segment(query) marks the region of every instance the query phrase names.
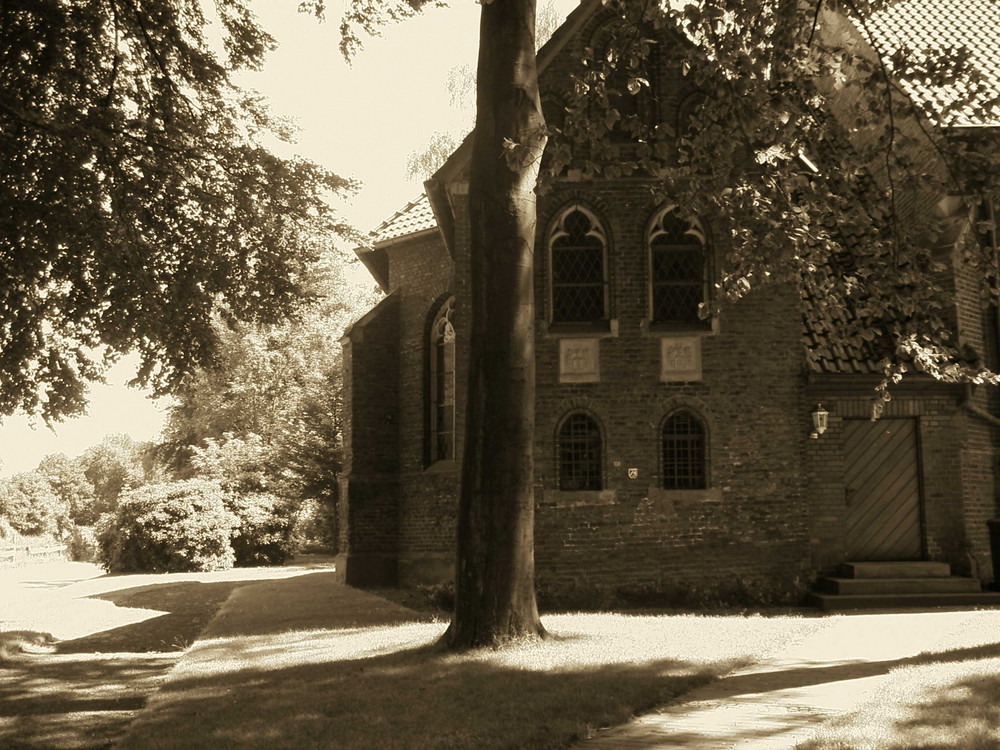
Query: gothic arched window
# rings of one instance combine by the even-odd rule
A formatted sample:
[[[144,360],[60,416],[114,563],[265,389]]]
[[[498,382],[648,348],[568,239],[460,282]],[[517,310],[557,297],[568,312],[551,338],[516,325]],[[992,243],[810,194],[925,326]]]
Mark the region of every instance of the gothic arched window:
[[[707,437],[704,423],[690,410],[681,410],[673,413],[664,420],[661,433],[661,472],[662,488],[670,490],[706,489],[707,485]]]
[[[698,226],[680,218],[671,206],[660,211],[650,227],[647,239],[649,251],[650,273],[650,318],[652,323],[669,323],[694,325],[705,324],[699,313],[701,305],[707,301],[707,259],[704,234]]]
[[[428,438],[430,463],[455,458],[455,331],[452,322],[454,307],[454,296],[442,304],[432,323],[428,344],[430,368],[429,387],[429,413]]]
[[[608,319],[608,278],[606,233],[597,218],[588,210],[580,206],[571,206],[560,214],[549,236],[551,319],[553,323],[593,323]]]
[[[560,490],[578,491],[583,490],[603,490],[603,440],[600,427],[595,419],[583,412],[575,412],[568,415],[559,427],[557,440],[558,476],[558,486]]]

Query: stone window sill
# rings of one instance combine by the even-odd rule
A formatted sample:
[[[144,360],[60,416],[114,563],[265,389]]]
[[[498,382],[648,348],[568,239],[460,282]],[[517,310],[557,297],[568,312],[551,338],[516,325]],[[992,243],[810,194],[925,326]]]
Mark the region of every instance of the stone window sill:
[[[640,324],[641,333],[645,336],[656,337],[685,336],[710,336],[718,334],[718,318],[713,318],[712,320],[699,323],[669,323],[665,322],[657,323],[652,322],[648,319],[643,319]]]
[[[458,462],[454,459],[442,459],[436,461],[424,469],[424,473],[452,473],[456,472],[460,469]]]
[[[611,505],[617,503],[617,492],[613,490],[594,490],[572,491],[544,489],[542,504],[546,506],[559,507],[574,507]]]
[[[546,338],[612,338],[618,336],[618,319],[612,319],[593,323],[553,323],[546,321],[539,321],[538,325],[541,332]]]

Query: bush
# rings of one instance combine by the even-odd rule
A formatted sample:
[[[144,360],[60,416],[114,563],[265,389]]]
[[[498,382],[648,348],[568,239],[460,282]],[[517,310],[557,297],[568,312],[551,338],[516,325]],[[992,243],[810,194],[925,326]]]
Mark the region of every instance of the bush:
[[[230,495],[227,499],[227,506],[237,519],[231,542],[235,555],[235,565],[240,566],[280,565],[294,555],[298,547],[298,539],[295,532],[297,513],[294,504],[268,493],[249,493],[241,495]]]
[[[117,509],[101,517],[98,530],[101,563],[110,572],[173,572],[218,570],[232,568],[235,556],[229,539],[238,521],[226,506],[226,494],[217,483],[203,480],[186,480],[171,483],[148,485],[124,493],[119,499]]]
[[[67,542],[71,561],[92,562],[98,558],[98,544],[95,527],[91,526],[75,526],[69,531]]]
[[[427,604],[433,608],[445,612],[453,612],[455,605],[455,587],[453,582],[449,581],[436,584],[424,585],[420,585],[416,588],[424,598]]]

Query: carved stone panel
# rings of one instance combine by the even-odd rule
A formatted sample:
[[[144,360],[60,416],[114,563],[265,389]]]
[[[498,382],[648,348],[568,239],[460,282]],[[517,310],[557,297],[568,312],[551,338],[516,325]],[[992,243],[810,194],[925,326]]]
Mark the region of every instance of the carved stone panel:
[[[565,383],[600,382],[599,351],[599,338],[565,338],[559,340],[559,382]]]
[[[661,382],[687,382],[702,381],[701,337],[666,337],[661,339],[661,369],[660,378]]]

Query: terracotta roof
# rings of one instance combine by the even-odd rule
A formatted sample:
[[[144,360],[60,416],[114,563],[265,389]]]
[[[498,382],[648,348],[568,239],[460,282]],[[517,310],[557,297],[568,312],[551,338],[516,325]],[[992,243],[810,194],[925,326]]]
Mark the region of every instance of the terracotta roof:
[[[882,358],[876,353],[880,343],[886,344],[878,341],[866,342],[863,346],[838,344],[834,331],[847,329],[852,322],[840,307],[828,307],[814,290],[806,289],[801,293],[804,299],[802,323],[802,337],[805,350],[805,362],[808,370],[817,373],[841,373],[882,374],[877,362]]]
[[[934,81],[929,77],[919,79],[911,77],[900,81],[900,85],[918,102],[941,117],[941,124],[951,126],[971,126],[1000,125],[1000,31],[1000,3],[996,0],[899,0],[888,3],[871,14],[866,25],[873,44],[890,64],[893,54],[903,50],[911,62],[918,61],[927,53],[933,55],[943,52],[951,52],[981,78],[981,89],[974,99],[975,106],[948,111],[966,84],[962,82]]]
[[[437,223],[426,194],[422,194],[383,222],[370,233],[372,244],[376,246],[394,239],[424,231],[437,227]]]

